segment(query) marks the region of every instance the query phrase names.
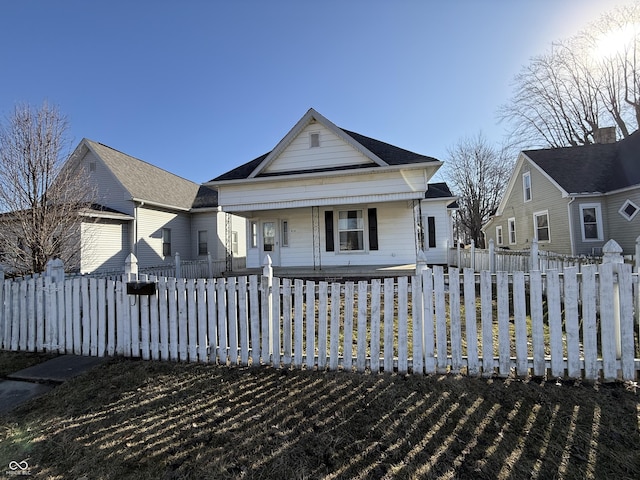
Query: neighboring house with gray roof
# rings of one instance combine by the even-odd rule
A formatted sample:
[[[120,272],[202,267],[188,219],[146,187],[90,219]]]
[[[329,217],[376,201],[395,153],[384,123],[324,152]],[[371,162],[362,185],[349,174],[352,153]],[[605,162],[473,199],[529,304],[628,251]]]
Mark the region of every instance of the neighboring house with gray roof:
[[[223,211],[246,217],[248,221],[247,244],[247,267],[260,267],[268,254],[275,267],[302,267],[329,271],[331,267],[394,266],[415,264],[419,250],[425,250],[428,263],[442,264],[447,262],[447,251],[452,242],[452,224],[451,215],[456,199],[445,184],[429,184],[430,180],[442,164],[437,159],[416,153],[340,128],[311,108],[271,151],[223,174],[204,184],[217,189],[219,204]]]
[[[612,238],[623,248],[625,254],[634,254],[636,240],[640,232],[640,133],[637,132],[615,143],[615,135],[611,142],[564,148],[531,150],[521,152],[503,198],[495,215],[483,228],[487,240],[493,239],[497,247],[506,247],[519,250],[529,248],[533,237],[537,238],[541,249],[568,255],[587,255],[600,253],[603,245]]]
[[[173,262],[175,253],[179,252],[182,260],[206,259],[208,251],[216,259],[224,259],[231,250],[235,256],[245,256],[241,247],[246,229],[244,220],[239,217],[228,217],[218,213],[217,192],[210,188],[197,184],[95,141],[83,139],[68,160],[68,168],[85,168],[95,189],[95,204],[83,214],[87,219],[81,227],[82,243],[81,262],[79,269],[82,273],[122,269],[126,258],[130,253],[134,253],[141,268]]]

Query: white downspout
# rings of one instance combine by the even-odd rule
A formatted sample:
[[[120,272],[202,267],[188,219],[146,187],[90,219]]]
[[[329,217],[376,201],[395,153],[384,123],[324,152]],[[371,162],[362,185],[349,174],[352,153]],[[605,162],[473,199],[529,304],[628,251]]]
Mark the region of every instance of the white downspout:
[[[575,197],[569,197],[571,198],[567,205],[568,220],[570,244],[571,252],[571,256],[575,256],[575,250],[573,222],[571,211],[571,204],[575,201]]]

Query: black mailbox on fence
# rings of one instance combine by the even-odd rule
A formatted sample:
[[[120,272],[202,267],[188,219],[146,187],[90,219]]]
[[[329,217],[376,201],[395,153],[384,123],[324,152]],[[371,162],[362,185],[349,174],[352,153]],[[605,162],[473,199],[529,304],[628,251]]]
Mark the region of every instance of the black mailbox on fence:
[[[154,295],[156,292],[156,282],[144,281],[135,281],[131,282],[127,282],[127,295]]]

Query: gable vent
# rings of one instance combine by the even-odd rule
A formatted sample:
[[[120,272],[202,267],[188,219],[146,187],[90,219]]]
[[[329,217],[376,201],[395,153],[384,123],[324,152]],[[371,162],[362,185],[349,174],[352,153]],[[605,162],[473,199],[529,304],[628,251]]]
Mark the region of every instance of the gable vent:
[[[318,133],[310,133],[310,148],[315,148],[320,146],[320,134]]]

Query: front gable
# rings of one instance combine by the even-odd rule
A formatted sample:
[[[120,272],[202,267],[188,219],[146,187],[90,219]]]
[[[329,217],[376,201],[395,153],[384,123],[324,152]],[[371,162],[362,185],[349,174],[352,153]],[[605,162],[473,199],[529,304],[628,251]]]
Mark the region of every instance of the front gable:
[[[294,174],[304,172],[367,166],[387,166],[385,162],[338,127],[311,108],[250,174],[248,178],[278,174]]]

